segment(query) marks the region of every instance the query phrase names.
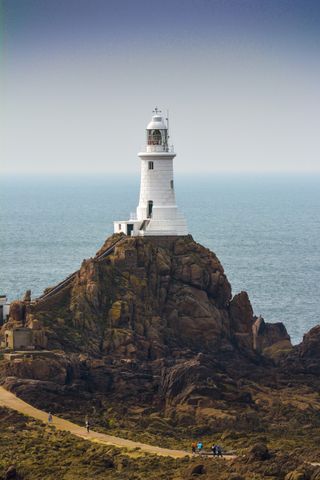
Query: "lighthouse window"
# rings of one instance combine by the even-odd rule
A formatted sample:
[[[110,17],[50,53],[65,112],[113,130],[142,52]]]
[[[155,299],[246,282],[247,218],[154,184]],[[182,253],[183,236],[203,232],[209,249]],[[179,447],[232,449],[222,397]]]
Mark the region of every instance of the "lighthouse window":
[[[170,182],[171,189],[173,189],[174,185],[174,183],[172,179]]]
[[[160,130],[153,130],[152,135],[152,141],[153,145],[161,145],[161,134]]]
[[[154,168],[154,162],[153,161],[149,161],[148,164],[148,168],[149,170],[153,170]]]

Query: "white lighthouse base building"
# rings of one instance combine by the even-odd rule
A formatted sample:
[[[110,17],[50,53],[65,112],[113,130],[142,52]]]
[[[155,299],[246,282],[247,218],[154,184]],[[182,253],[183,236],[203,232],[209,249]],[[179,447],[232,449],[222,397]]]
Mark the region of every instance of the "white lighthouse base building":
[[[176,155],[173,150],[173,147],[168,147],[168,126],[163,117],[156,108],[155,113],[147,128],[147,142],[145,151],[138,154],[141,161],[141,171],[140,194],[139,203],[135,214],[131,214],[130,219],[125,221],[114,221],[114,232],[118,233],[122,232],[128,235],[139,236],[179,236],[188,234],[186,221],[183,215],[179,211],[175,199],[173,172],[173,160]]]

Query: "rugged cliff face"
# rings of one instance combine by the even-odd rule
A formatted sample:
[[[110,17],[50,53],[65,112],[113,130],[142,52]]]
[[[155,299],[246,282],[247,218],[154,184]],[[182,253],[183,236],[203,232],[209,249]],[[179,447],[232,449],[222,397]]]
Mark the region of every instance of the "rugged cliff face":
[[[99,256],[109,249],[118,236],[114,236],[108,239],[95,258],[84,261],[78,273],[67,287],[41,304],[29,307],[29,314],[43,323],[48,333],[49,347],[83,351],[91,355],[110,355],[114,358],[152,360],[170,356],[180,356],[183,351],[211,353],[231,352],[242,350],[250,355],[255,349],[260,351],[278,342],[289,339],[283,326],[271,334],[268,325],[253,329],[255,318],[247,294],[243,292],[231,299],[231,288],[218,259],[212,252],[193,241],[192,237],[124,238],[109,256],[99,260]]]
[[[250,402],[251,395],[248,389],[241,387],[239,380],[244,376],[250,377],[266,366],[274,354],[278,357],[292,348],[288,334],[282,324],[267,325],[263,319],[255,317],[247,294],[243,291],[232,298],[230,285],[216,255],[193,240],[191,236],[181,237],[134,238],[114,235],[108,239],[95,257],[83,262],[79,271],[61,288],[36,303],[30,303],[29,295],[23,302],[13,304],[10,321],[12,325],[23,323],[32,328],[39,345],[62,352],[53,361],[51,357],[10,363],[4,367],[3,376],[11,377],[10,386],[18,385],[26,391],[30,386],[27,379],[52,382],[69,387],[74,385],[83,390],[99,391],[118,399],[131,399],[135,402],[163,404],[168,408],[183,404],[206,408],[215,406],[218,401]]]

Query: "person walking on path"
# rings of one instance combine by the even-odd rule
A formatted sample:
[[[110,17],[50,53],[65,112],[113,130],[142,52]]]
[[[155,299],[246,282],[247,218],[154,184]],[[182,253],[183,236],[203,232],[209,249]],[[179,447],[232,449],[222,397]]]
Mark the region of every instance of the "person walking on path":
[[[48,417],[48,422],[50,425],[53,421],[53,417],[51,413],[52,412],[49,412]]]
[[[220,446],[218,444],[216,447],[216,455],[219,457],[223,457],[222,450]]]
[[[87,433],[90,433],[90,423],[88,419],[87,418],[85,422]]]
[[[197,444],[197,450],[200,455],[201,455],[203,447],[203,444],[200,440]]]
[[[191,447],[193,456],[196,452],[196,448],[197,446],[196,442],[192,442]]]

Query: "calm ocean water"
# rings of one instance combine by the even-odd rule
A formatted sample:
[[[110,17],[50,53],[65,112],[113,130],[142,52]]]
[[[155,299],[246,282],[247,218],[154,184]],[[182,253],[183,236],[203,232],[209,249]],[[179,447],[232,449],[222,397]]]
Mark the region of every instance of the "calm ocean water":
[[[320,176],[278,176],[212,175],[208,177],[176,177],[177,202],[187,217],[190,232],[196,240],[214,251],[221,260],[235,293],[247,289],[256,314],[262,314],[267,321],[281,321],[285,323],[294,343],[299,342],[305,332],[320,321]],[[112,233],[112,220],[125,218],[135,209],[138,199],[139,177],[105,177],[81,178],[3,178],[0,183],[0,266],[0,293],[7,293],[11,300],[21,296],[30,287],[34,296],[40,294],[44,288],[54,284],[79,267],[82,259],[93,256],[108,235]]]

